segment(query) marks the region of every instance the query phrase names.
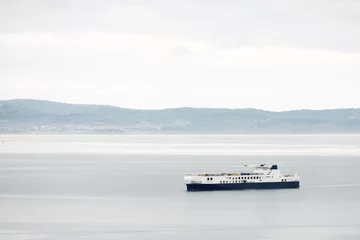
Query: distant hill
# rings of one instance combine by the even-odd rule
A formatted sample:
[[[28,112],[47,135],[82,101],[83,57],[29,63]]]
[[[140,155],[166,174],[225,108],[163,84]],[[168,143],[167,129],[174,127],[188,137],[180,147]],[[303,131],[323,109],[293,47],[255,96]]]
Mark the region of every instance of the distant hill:
[[[309,110],[303,110],[275,112],[253,109],[191,108],[179,108],[160,110],[135,110],[111,106],[95,105],[70,104],[38,100],[19,99],[13,100],[0,101],[0,133],[130,133],[360,133],[360,109]]]

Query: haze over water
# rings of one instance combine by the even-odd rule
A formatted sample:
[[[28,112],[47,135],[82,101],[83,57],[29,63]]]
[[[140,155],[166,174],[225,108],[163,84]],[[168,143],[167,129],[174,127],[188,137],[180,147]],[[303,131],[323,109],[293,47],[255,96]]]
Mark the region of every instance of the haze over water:
[[[358,174],[360,167],[360,135],[146,135],[123,135],[119,136],[83,135],[0,135],[0,239],[180,239],[219,239],[230,238],[253,239],[287,239],[360,239],[360,180]],[[186,173],[206,172],[239,171],[245,170],[244,164],[252,164],[277,163],[283,173],[299,173],[301,178],[300,189],[231,191],[225,192],[186,192],[183,177]]]

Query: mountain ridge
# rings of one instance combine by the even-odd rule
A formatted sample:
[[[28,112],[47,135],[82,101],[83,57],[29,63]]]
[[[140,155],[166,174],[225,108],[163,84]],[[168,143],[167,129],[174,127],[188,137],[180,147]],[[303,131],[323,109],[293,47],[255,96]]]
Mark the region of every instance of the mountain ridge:
[[[283,111],[278,112],[252,108],[233,109],[227,108],[199,108],[187,107],[145,110],[126,108],[108,105],[63,103],[46,100],[24,99],[0,100],[0,133],[101,133],[105,134],[138,133],[255,133],[360,133],[360,108],[349,108],[316,110],[306,109]]]
[[[16,98],[14,99],[6,99],[0,100],[0,104],[2,102],[16,102],[20,101],[45,102],[59,104],[69,105],[88,106],[97,106],[112,107],[116,108],[132,110],[151,111],[173,110],[176,109],[213,109],[236,110],[257,110],[266,112],[279,113],[285,112],[302,111],[321,111],[344,110],[360,110],[360,106],[359,108],[333,108],[315,109],[303,108],[299,109],[283,110],[279,111],[263,109],[259,108],[250,108],[252,107],[244,108],[237,108],[215,107],[191,107],[187,106],[177,107],[164,108],[156,109],[152,109],[130,108],[113,105],[105,104],[100,104],[74,103],[57,101],[53,100],[37,99],[19,98]]]

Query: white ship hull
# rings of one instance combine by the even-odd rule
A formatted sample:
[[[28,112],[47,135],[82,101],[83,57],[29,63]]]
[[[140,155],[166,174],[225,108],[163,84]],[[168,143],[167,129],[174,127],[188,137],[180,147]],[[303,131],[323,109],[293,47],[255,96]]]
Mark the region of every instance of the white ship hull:
[[[270,167],[266,167],[265,165],[261,165],[255,168],[255,171],[246,173],[231,173],[209,174],[204,174],[188,175],[184,177],[184,180],[188,191],[200,191],[223,190],[235,190],[258,189],[275,189],[300,188],[300,178],[297,174],[291,175],[282,175],[278,169],[277,165],[273,165]]]

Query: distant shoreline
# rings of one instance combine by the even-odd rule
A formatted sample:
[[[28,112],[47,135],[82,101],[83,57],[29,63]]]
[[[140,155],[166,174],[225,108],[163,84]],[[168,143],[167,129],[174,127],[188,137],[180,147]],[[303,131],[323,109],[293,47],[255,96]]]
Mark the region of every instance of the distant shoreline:
[[[289,135],[296,136],[339,136],[343,135],[344,136],[359,136],[360,132],[350,133],[162,133],[136,133],[116,134],[94,133],[43,133],[37,132],[39,133],[0,133],[0,136],[7,136],[5,135],[14,136],[18,135],[25,136],[72,136],[70,135],[77,136],[252,136],[250,135],[256,136],[260,136],[258,135],[265,136],[291,136]]]
[[[47,101],[26,99],[16,99],[12,100],[0,101],[0,134],[62,134],[71,135],[75,134],[88,135],[136,135],[140,134],[153,135],[163,134],[168,135],[194,135],[203,134],[208,135],[231,134],[313,134],[360,134],[360,109],[305,110],[298,110],[275,112],[248,108],[242,109],[208,108],[179,108],[159,110],[140,110],[101,105],[71,104]]]

